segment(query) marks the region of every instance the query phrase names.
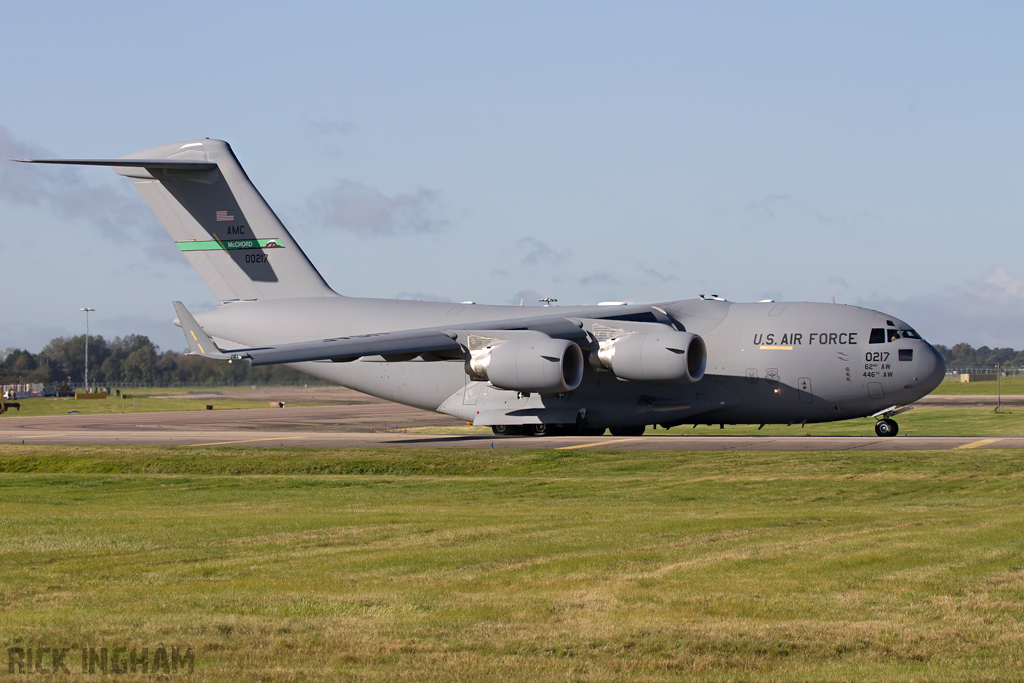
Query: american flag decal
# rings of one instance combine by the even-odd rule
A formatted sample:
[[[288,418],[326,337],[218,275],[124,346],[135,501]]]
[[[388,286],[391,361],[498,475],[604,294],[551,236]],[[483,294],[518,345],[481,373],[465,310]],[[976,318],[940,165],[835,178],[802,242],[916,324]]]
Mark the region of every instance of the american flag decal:
[[[235,219],[233,215],[228,213],[226,210],[216,210],[216,222],[223,222],[234,221]]]

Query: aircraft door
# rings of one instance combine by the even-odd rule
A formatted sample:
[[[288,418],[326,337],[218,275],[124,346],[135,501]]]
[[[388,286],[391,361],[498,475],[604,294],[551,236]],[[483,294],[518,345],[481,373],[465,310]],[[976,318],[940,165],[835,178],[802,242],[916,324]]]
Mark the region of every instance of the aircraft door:
[[[807,404],[812,403],[813,398],[810,378],[799,378],[798,383],[798,394],[800,403]]]

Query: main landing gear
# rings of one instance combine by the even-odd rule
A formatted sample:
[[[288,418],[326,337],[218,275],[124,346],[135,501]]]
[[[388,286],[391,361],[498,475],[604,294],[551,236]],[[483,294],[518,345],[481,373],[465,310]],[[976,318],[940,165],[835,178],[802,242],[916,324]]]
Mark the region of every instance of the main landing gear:
[[[891,419],[886,418],[877,421],[875,427],[876,435],[880,437],[892,437],[897,435],[899,430],[897,422]]]
[[[539,437],[551,435],[576,436],[600,436],[604,434],[606,428],[567,424],[563,425],[531,424],[527,425],[492,425],[492,431],[495,436],[530,436]],[[616,430],[612,429],[613,434],[616,434]]]
[[[492,426],[492,431],[495,436],[510,436],[514,435],[527,436],[545,436],[551,433],[548,425],[542,424],[532,424],[528,425],[496,425]]]

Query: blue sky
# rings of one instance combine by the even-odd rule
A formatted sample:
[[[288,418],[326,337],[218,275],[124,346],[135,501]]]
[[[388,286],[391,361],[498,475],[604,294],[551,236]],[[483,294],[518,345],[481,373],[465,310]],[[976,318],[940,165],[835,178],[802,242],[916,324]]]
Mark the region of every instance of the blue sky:
[[[1024,91],[1022,87],[1024,6],[1017,3],[322,3],[2,3],[0,156],[112,157],[167,143],[210,136],[229,141],[252,179],[335,289],[347,295],[516,303],[551,295],[566,305],[611,300],[662,301],[716,293],[738,302],[771,298],[865,304],[905,318],[933,342],[1024,347]],[[81,306],[93,306],[92,331],[107,336],[147,333],[163,348],[184,348],[169,301],[179,298],[197,312],[217,304],[126,180],[107,169],[47,169],[1,162],[0,211],[5,289],[0,346],[39,350],[51,337],[84,332]]]

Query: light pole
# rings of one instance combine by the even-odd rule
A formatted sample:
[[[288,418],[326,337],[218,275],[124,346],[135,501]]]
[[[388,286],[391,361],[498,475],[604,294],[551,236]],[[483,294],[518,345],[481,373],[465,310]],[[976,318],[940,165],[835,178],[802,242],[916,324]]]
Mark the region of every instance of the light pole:
[[[95,309],[87,307],[80,308],[80,311],[84,311],[86,315],[87,331],[85,342],[85,372],[84,376],[85,384],[85,393],[88,393],[89,388],[88,381],[88,352],[89,330],[89,313],[95,311]]]
[[[999,413],[1001,406],[1001,392],[1000,388],[1001,368],[1001,363],[996,363],[997,377],[997,405],[994,412]]]

